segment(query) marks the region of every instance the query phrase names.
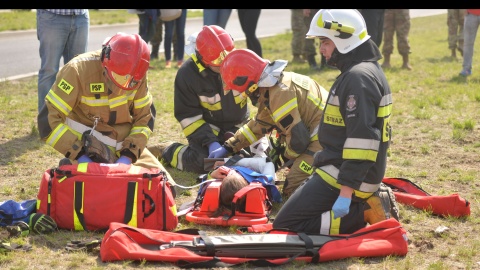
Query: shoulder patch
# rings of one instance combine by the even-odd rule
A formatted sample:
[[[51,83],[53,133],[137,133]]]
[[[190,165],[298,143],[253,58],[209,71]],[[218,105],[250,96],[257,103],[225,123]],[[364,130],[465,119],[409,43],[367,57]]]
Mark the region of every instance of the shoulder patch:
[[[104,83],[91,83],[90,86],[90,92],[93,93],[104,93],[105,91]]]
[[[310,77],[308,77],[308,76],[295,73],[293,73],[292,76],[292,81],[296,84],[300,86],[305,89],[309,90]]]
[[[356,99],[354,95],[349,95],[348,98],[347,102],[347,106],[346,110],[352,112],[350,111],[354,111],[356,108]]]
[[[70,94],[72,90],[73,92],[74,87],[66,81],[63,78],[58,84],[57,86],[66,93],[69,94]]]

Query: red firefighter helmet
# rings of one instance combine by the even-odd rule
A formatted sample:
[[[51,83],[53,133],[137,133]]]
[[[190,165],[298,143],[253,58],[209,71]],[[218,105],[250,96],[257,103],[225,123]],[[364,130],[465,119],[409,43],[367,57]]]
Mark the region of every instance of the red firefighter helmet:
[[[209,66],[214,66],[218,67],[228,53],[235,49],[234,41],[232,37],[221,27],[216,25],[205,25],[202,29],[198,34],[196,41],[196,50],[199,55],[199,57],[203,63]]]
[[[102,64],[110,80],[119,87],[125,90],[133,90],[143,78],[144,78],[149,67],[150,53],[147,43],[137,34],[118,33],[103,43],[102,50]]]
[[[224,90],[236,90],[240,92],[244,92],[248,95],[255,91],[258,87],[257,83],[258,83],[265,68],[269,63],[269,61],[260,57],[254,52],[248,49],[236,49],[227,55],[221,65],[220,72],[224,85]]]

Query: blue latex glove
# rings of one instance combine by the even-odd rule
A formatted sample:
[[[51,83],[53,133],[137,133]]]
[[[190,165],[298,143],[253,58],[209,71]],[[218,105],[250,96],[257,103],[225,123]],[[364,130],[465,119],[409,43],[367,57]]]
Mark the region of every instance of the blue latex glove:
[[[214,151],[222,147],[218,142],[213,142],[208,145],[209,155]]]
[[[334,219],[343,217],[349,213],[349,207],[351,203],[351,198],[347,198],[339,196],[335,202],[332,208],[332,210],[334,213]]]
[[[115,162],[118,163],[122,163],[127,165],[131,165],[132,162],[130,158],[125,156],[120,156],[120,158]]]
[[[220,146],[222,147],[218,148],[210,153],[208,157],[209,158],[222,158],[228,155],[228,152],[224,147]]]
[[[83,155],[81,156],[77,159],[78,163],[86,163],[93,162],[87,155]]]

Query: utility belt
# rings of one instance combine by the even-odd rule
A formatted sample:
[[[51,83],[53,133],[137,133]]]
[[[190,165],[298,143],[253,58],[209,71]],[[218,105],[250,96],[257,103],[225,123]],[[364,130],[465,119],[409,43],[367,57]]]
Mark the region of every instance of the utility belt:
[[[85,132],[90,131],[92,135],[94,135],[97,139],[111,148],[114,152],[122,149],[123,140],[122,142],[118,142],[114,139],[104,135],[93,128],[82,124],[69,118],[66,118],[66,120],[65,124],[69,127],[74,131],[80,133],[76,135],[82,136],[81,135]]]
[[[331,165],[325,165],[314,170],[321,178],[324,181],[334,188],[339,189],[341,188],[341,185],[337,182],[339,170],[335,166]],[[354,189],[354,192],[352,197],[352,201],[364,201],[370,197],[373,193],[379,189],[380,183],[378,184],[362,183],[359,190]],[[354,200],[354,198],[358,198],[358,200]]]

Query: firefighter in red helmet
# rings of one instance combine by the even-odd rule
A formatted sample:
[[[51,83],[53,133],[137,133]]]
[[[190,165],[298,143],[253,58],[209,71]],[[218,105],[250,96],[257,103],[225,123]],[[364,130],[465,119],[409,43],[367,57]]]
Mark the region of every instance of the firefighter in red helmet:
[[[84,134],[94,135],[96,141],[100,141],[100,145],[105,146],[99,155],[109,151],[116,163],[133,164],[148,168],[159,168],[164,169],[160,162],[146,149],[147,142],[154,128],[155,110],[147,84],[147,74],[150,58],[150,52],[146,43],[136,34],[118,33],[104,41],[101,49],[78,55],[61,68],[58,73],[56,81],[45,98],[45,103],[38,116],[38,126],[41,139],[66,157],[61,163],[99,162],[94,157],[86,153]],[[175,183],[172,178],[168,177],[173,187]]]
[[[180,142],[163,142],[148,147],[162,162],[180,170],[198,173],[205,173],[204,160],[213,150],[217,148],[242,125],[247,122],[250,113],[247,104],[247,99],[237,91],[232,91],[224,94],[222,82],[219,72],[222,61],[228,54],[235,50],[234,39],[222,28],[215,25],[206,25],[197,33],[192,34],[188,39],[185,51],[190,57],[179,69],[176,75],[174,85],[174,114],[182,129],[184,134],[188,141],[188,145]]]
[[[280,142],[285,144],[284,156],[293,161],[282,190],[283,195],[287,197],[312,173],[313,154],[321,149],[317,137],[317,132],[328,92],[314,80],[310,77],[292,72],[283,71],[287,65],[287,60],[277,60],[272,62],[259,56],[249,49],[238,49],[226,56],[221,66],[220,71],[226,91],[237,91],[250,98],[252,104],[259,108],[256,117],[244,125],[229,139],[223,145],[212,152],[210,158],[223,157],[240,149],[250,145],[263,136],[275,130]]]

